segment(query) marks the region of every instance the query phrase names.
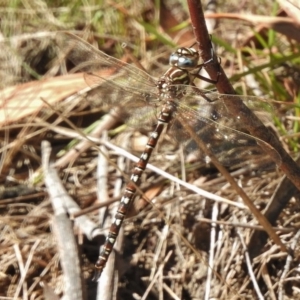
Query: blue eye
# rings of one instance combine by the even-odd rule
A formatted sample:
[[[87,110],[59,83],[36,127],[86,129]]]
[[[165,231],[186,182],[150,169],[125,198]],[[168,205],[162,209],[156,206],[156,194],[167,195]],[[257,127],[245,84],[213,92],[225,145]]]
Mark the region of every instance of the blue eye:
[[[192,48],[184,48],[184,47],[176,50],[176,52],[172,53],[170,56],[169,62],[171,66],[177,67],[181,69],[193,69],[197,67],[198,63],[199,56],[197,52],[197,51]]]
[[[176,66],[178,61],[179,57],[176,53],[172,53],[169,60],[169,64],[173,66]]]
[[[196,66],[195,65],[195,61],[189,58],[185,57],[180,57],[177,64],[177,65],[180,69],[181,67],[184,68],[188,67],[188,68]]]

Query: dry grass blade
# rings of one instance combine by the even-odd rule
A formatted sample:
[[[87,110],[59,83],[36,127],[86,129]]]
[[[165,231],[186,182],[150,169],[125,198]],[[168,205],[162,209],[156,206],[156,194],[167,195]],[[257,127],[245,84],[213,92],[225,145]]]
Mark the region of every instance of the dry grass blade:
[[[260,290],[259,285],[255,277],[252,266],[251,265],[251,260],[249,256],[248,250],[242,235],[241,234],[238,229],[238,231],[237,231],[241,241],[243,248],[243,249],[245,252],[245,257],[248,270],[251,280],[257,295],[258,299],[263,300],[264,300],[264,298]]]
[[[264,212],[265,217],[269,220],[272,225],[275,225],[278,218],[285,206],[297,191],[297,189],[285,175],[281,180],[277,187]],[[266,233],[259,231],[254,231],[249,242],[249,253],[251,258],[256,257],[260,252],[266,242],[268,237]],[[300,158],[298,158],[297,162],[299,165]]]
[[[15,250],[18,260],[20,268],[21,274],[20,283],[19,281],[18,286],[15,293],[14,298],[17,298],[22,288],[24,294],[27,294],[27,285],[25,281],[26,276],[34,255],[34,253],[37,247],[40,242],[40,240],[37,240],[34,244],[30,251],[28,259],[25,265],[24,265],[21,253],[19,248],[18,245],[14,245]]]
[[[283,300],[284,298],[284,287],[283,289],[285,279],[287,278],[288,274],[291,270],[290,270],[293,258],[291,254],[289,254],[286,259],[286,263],[284,269],[280,278],[279,287],[278,298],[279,300]],[[299,242],[300,235],[300,231],[298,231],[295,236],[292,242],[291,249],[294,250],[295,250],[296,246]],[[273,295],[274,293],[272,289]],[[276,299],[275,296],[274,299]]]
[[[203,299],[207,300],[210,299],[210,294],[211,282],[213,273],[215,256],[215,251],[214,251],[216,244],[216,226],[211,226],[210,244],[209,259],[209,264],[210,268],[208,268],[207,277],[207,279],[205,291],[205,298]],[[219,204],[215,203],[212,210],[212,222],[216,221],[218,216],[218,205]]]
[[[82,140],[80,144],[78,144],[73,148],[68,151],[65,155],[55,162],[55,167],[59,168],[63,168],[64,167],[69,163],[77,159],[80,154],[87,150],[91,145],[91,143],[87,140]],[[118,121],[120,117],[118,115],[118,109],[113,109],[107,115],[104,119],[91,133],[91,137],[100,137],[105,130],[108,130],[114,127]]]
[[[269,235],[280,248],[282,252],[287,252],[286,246],[282,243],[280,239],[265,216],[258,210],[250,199],[244,191],[235,181],[230,174],[223,165],[222,166],[214,155],[205,144],[198,136],[194,134],[193,129],[188,126],[189,125],[182,123],[188,133],[190,134],[193,139],[197,144],[201,150],[209,156],[213,163],[220,172],[226,179],[238,194],[240,195],[244,202],[249,208],[260,224],[264,227],[266,231]]]
[[[146,300],[150,292],[152,287],[155,283],[158,277],[163,275],[162,274],[162,272],[164,265],[165,264],[167,263],[171,256],[172,252],[170,251],[165,257],[164,261],[163,262],[158,268],[158,269],[150,283],[147,289],[143,295],[144,296],[140,299],[142,300]]]
[[[261,274],[262,272],[262,278],[263,278],[265,283],[268,288],[270,296],[270,299],[275,300],[277,299],[276,295],[274,291],[274,287],[272,285],[271,279],[268,271],[265,265],[262,268]]]

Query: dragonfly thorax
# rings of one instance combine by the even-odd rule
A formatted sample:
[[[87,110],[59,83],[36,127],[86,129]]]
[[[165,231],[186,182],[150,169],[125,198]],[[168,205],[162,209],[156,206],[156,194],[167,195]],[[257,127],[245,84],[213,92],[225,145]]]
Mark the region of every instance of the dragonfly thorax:
[[[189,73],[187,70],[181,69],[177,67],[170,67],[166,72],[158,81],[157,83],[157,87],[159,91],[160,98],[161,100],[166,99],[173,99],[173,98],[182,96],[183,86],[184,85],[189,85],[191,81]]]
[[[160,99],[170,99],[176,97],[181,97],[183,94],[183,85],[189,85],[192,81],[190,73],[190,70],[197,68],[198,64],[199,56],[198,52],[192,48],[181,47],[171,54],[169,62],[172,67],[168,69],[164,75],[160,79],[157,83],[157,86],[159,90]]]
[[[187,70],[191,70],[196,68],[198,64],[199,58],[199,54],[195,49],[191,48],[182,47],[177,49],[174,53],[172,53],[169,60],[169,64],[172,66],[182,69]]]

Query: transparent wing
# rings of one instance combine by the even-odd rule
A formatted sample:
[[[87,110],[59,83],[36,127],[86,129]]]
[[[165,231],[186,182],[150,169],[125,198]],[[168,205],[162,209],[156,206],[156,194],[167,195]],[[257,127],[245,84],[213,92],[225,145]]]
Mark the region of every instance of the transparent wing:
[[[240,99],[264,121],[273,110],[271,104],[259,98],[230,95],[225,95],[198,89],[192,86],[176,85],[173,89],[179,91],[179,99],[172,99],[177,105],[177,113],[171,127],[172,135],[179,141],[185,143],[189,151],[199,148],[186,129],[187,125],[223,163],[229,164],[234,160],[244,159],[248,155],[253,155],[261,152],[261,148],[257,145],[257,141],[264,143],[250,135],[240,115],[232,115],[225,104],[225,100],[229,98],[231,103]],[[100,100],[101,105],[106,105],[110,108],[117,105],[122,108],[123,113],[127,120],[128,125],[142,127],[149,130],[156,121],[160,108],[163,103],[160,99],[155,80],[142,70],[107,55],[78,37],[66,32],[62,32],[57,34],[57,42],[64,51],[66,56],[77,66],[74,70],[87,72],[85,78],[88,84],[94,88],[94,93]],[[110,73],[107,80],[102,74],[106,68]],[[265,143],[267,147],[271,146]]]
[[[119,106],[128,125],[136,127],[150,125],[149,128],[151,128],[157,119],[158,94],[157,93],[156,82],[153,78],[143,71],[133,66],[107,55],[86,42],[80,38],[67,32],[59,32],[57,35],[57,43],[64,52],[66,56],[76,67],[72,72],[80,71],[85,72],[85,80],[93,88],[92,92],[95,106],[104,106],[109,109],[115,106]],[[108,70],[107,78],[104,77],[104,70]]]
[[[78,71],[87,72],[86,76],[86,80],[89,85],[101,84],[103,79],[97,75],[97,71],[105,69],[108,69],[111,74],[119,74],[122,76],[116,76],[118,85],[124,88],[132,88],[137,87],[145,91],[151,91],[155,85],[156,81],[145,72],[135,67],[110,56],[97,49],[82,39],[68,32],[59,32],[56,37],[56,41],[59,47],[63,51],[64,55],[77,67],[72,72]]]
[[[249,158],[265,155],[261,148],[256,141],[263,143],[277,153],[270,145],[250,135],[246,128],[245,124],[243,124],[239,115],[233,116],[227,108],[225,99],[229,99],[234,102],[242,100],[245,105],[249,108],[266,124],[266,121],[271,119],[273,108],[271,103],[256,97],[246,97],[235,95],[223,95],[216,93],[202,90],[198,90],[193,87],[185,87],[185,96],[177,101],[177,112],[171,128],[173,136],[179,141],[185,143],[188,152],[199,151],[199,147],[191,135],[186,129],[187,126],[201,139],[213,154],[215,154],[222,163],[226,165],[239,162]],[[203,152],[201,156],[207,156]]]

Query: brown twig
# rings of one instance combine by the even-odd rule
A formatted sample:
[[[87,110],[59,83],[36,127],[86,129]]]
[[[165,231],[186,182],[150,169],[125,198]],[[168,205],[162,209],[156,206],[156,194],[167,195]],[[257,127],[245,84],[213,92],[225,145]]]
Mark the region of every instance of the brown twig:
[[[243,201],[249,208],[252,213],[258,221],[264,228],[269,235],[280,248],[282,252],[287,252],[286,246],[282,243],[280,239],[268,221],[256,207],[252,201],[249,198],[242,188],[238,185],[234,179],[227,170],[218,160],[212,152],[200,138],[195,134],[193,130],[189,125],[182,122],[182,124],[185,129],[190,135],[192,139],[196,142],[198,146],[205,154],[209,156],[212,162],[219,171],[243,200]]]
[[[285,206],[291,198],[297,191],[297,189],[285,175],[280,182],[265,210],[264,214],[269,221],[274,226],[278,217]],[[249,244],[249,254],[251,258],[253,258],[260,254],[260,251],[266,242],[268,237],[264,231],[254,231],[251,237]],[[298,163],[300,163],[300,156],[297,160]]]
[[[87,140],[83,140],[77,145],[73,148],[65,155],[61,158],[55,162],[55,167],[59,168],[63,168],[64,167],[71,162],[76,160],[79,156],[79,155],[85,151],[91,146],[91,142]],[[120,118],[118,115],[121,112],[117,109],[112,109],[109,113],[99,125],[95,128],[91,134],[91,136],[96,137],[100,137],[102,133],[106,130],[111,129],[117,122]]]
[[[234,97],[222,97],[222,99],[226,105],[227,108],[233,117],[239,116],[240,119],[252,135],[270,145],[272,147],[266,147],[266,144],[258,142],[258,143],[269,156],[275,161],[278,166],[287,176],[300,191],[300,169],[282,146],[280,142],[264,125],[258,118],[248,107],[244,105],[243,101]],[[192,23],[197,43],[199,47],[200,55],[204,62],[208,61],[212,58],[211,41],[205,25],[205,21],[200,1],[198,0],[188,0],[189,9]],[[212,79],[218,79],[216,85],[218,92],[222,94],[236,94],[226,75],[221,67],[215,54],[213,52],[213,59],[212,63],[206,64],[206,71]]]
[[[153,171],[167,179],[168,179],[179,184],[187,189],[196,193],[213,201],[224,203],[237,207],[241,209],[245,209],[244,204],[232,201],[201,189],[194,185],[187,182],[182,181],[177,177],[170,174],[151,164],[147,164],[147,168]],[[78,130],[73,123],[66,119],[66,122],[75,130],[66,129],[62,130],[57,126],[50,129],[53,131],[66,136],[78,139],[88,139],[89,141],[94,143],[93,145],[101,144],[121,155],[137,163],[139,158],[133,155],[127,151],[121,148],[114,145],[108,141],[104,141],[98,138],[95,138],[88,135],[85,135]],[[108,201],[103,204],[97,204],[93,206],[92,210],[97,209],[111,204],[111,200],[113,202],[118,201],[121,197],[115,197]],[[77,214],[72,215],[75,219],[78,215]],[[92,211],[90,210],[85,210],[86,213]],[[144,194],[141,189],[141,193],[139,194],[143,195]],[[82,215],[82,211],[78,213],[79,215]],[[47,126],[50,128],[50,124]]]
[[[300,191],[300,169],[284,149],[279,141],[264,125],[258,118],[248,107],[244,105],[243,101],[237,97],[223,96],[222,99],[233,118],[239,117],[239,118],[253,137],[257,138],[257,142],[266,153],[275,161],[277,165],[287,176]],[[211,63],[205,65],[207,72],[212,79],[218,79],[216,85],[219,93],[224,94],[235,94],[235,91],[229,81],[221,66],[220,65],[216,56],[212,51],[211,41],[207,30],[201,4],[199,0],[187,0],[193,27],[200,54],[204,62],[207,62],[212,59]]]
[[[110,258],[107,263],[106,267],[101,277],[98,282],[97,299],[111,299],[116,291],[117,278],[115,278],[115,270],[117,266],[117,262],[116,251],[113,251]],[[102,146],[98,156],[97,177],[97,193],[99,200],[105,201],[109,198],[107,189],[108,185],[108,152],[106,148]],[[107,208],[102,208],[99,212],[100,223],[102,223],[104,228],[110,225],[112,221],[110,215],[107,215]],[[116,250],[117,243],[113,249]],[[114,215],[115,211],[113,211],[111,215]],[[107,234],[107,232],[104,233]]]
[[[279,300],[283,300],[285,295],[284,282],[288,277],[289,272],[291,272],[291,265],[293,260],[293,256],[292,255],[288,255],[286,259],[286,263],[283,271],[280,278],[279,285],[279,289],[278,298]],[[298,245],[300,237],[300,231],[298,231],[295,236],[292,242],[291,249],[294,250],[295,250],[297,245]]]
[[[242,244],[242,245],[244,252],[246,262],[249,276],[253,285],[254,289],[256,293],[257,299],[263,300],[264,298],[261,292],[260,287],[257,281],[251,264],[251,260],[249,255],[247,247],[242,234],[241,233],[239,229],[238,228],[237,233],[238,235]]]
[[[49,161],[51,150],[50,144],[44,140],[42,143],[42,161],[45,177],[45,182],[50,198],[54,212],[53,223],[58,243],[58,249],[60,253],[60,260],[64,274],[64,280],[65,286],[64,293],[66,298],[71,299],[84,299],[84,292],[81,277],[81,273],[79,257],[76,240],[75,239],[71,222],[67,215],[66,209],[64,205],[64,194],[61,194],[60,190],[56,188],[59,179],[55,170],[50,164]]]

